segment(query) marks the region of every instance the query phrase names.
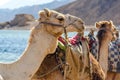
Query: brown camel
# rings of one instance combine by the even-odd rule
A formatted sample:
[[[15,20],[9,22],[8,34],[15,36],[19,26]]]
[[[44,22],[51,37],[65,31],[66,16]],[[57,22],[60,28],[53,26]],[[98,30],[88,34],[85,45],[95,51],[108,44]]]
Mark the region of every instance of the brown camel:
[[[57,36],[64,32],[63,29],[64,31],[64,27],[68,28],[65,30],[70,31],[75,31],[79,32],[77,31],[81,32],[84,31],[84,24],[82,20],[81,19],[71,15],[64,15],[60,13],[53,10],[45,10],[41,12],[40,13],[40,17],[39,21],[43,23],[40,25],[44,25],[48,26],[46,29],[48,32],[49,33],[52,35],[54,35],[53,37],[57,38],[56,39],[60,36]],[[51,54],[52,55],[48,55],[43,61],[40,67],[39,68],[39,69],[33,77],[32,80],[63,80],[63,76],[60,71],[58,67],[60,67],[57,65],[59,65],[56,61],[55,55]],[[61,32],[56,34],[53,32],[53,28],[54,30],[55,28],[57,33],[59,29],[60,31],[61,29]],[[54,45],[54,43],[50,43],[52,44],[47,44],[50,45]],[[53,26],[51,25],[55,26],[55,27],[50,27],[49,26]],[[63,24],[61,25],[59,26],[60,25],[58,24]],[[55,23],[53,24],[50,23]],[[44,44],[43,42],[43,44],[42,47]],[[57,28],[56,26],[58,26]],[[60,27],[62,26],[62,28]],[[48,54],[50,54],[49,52]]]
[[[68,80],[105,80],[104,72],[103,71],[101,67],[97,61],[89,51],[88,43],[86,38],[84,38],[83,33],[81,34],[82,33],[78,33],[77,36],[74,36],[76,37],[72,39],[75,39],[76,38],[76,40],[72,40],[77,42],[73,44],[75,45],[70,45],[72,46],[67,48],[66,57],[66,62],[68,65],[68,67],[66,67],[65,72],[65,79]]]
[[[115,31],[115,26],[114,26],[112,21],[99,21],[101,22],[96,22],[96,27],[98,30],[97,36],[99,45],[98,54],[99,55],[98,59],[99,63],[101,66],[106,76],[106,80],[120,80],[120,73],[110,72],[108,70],[108,52],[109,44],[113,38],[113,34]]]

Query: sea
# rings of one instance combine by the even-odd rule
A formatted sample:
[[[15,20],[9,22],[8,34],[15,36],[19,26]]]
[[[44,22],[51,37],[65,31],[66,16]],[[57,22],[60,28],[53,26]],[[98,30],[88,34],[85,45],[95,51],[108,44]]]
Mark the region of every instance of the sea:
[[[0,62],[12,62],[18,59],[21,54],[24,50],[27,44],[29,38],[30,32],[29,30],[0,30]]]
[[[2,63],[7,62],[7,63],[16,61],[21,55],[22,53],[25,49],[27,45],[30,34],[30,31],[28,30],[0,30],[0,63]],[[68,37],[71,37],[77,34],[74,32],[70,33],[68,33]],[[64,37],[64,33],[62,36]]]

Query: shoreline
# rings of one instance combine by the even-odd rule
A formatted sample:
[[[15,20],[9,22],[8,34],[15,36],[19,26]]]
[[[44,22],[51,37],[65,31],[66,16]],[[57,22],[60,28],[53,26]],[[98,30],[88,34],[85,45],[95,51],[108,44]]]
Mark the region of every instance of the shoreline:
[[[8,28],[4,27],[6,28],[0,29],[1,30],[31,30],[35,25],[36,27],[36,24],[32,25],[34,24],[30,25],[24,26],[15,26]],[[98,30],[92,25],[85,25],[85,31],[89,31],[90,29],[94,29],[96,31]],[[120,32],[120,29],[116,29],[119,30]]]

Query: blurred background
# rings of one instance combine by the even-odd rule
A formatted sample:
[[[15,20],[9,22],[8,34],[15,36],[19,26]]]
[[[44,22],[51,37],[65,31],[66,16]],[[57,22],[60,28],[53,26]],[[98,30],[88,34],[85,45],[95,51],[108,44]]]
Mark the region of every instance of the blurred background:
[[[34,22],[33,21],[38,18],[38,11],[43,10],[41,9],[47,8],[57,10],[57,11],[65,14],[69,14],[82,18],[82,19],[85,23],[87,27],[93,27],[96,21],[105,20],[112,20],[115,25],[119,28],[120,28],[120,0],[23,0],[25,1],[17,0],[0,0],[0,29],[5,29],[9,28],[16,29],[16,28],[13,27],[18,27],[17,29],[30,29],[33,23],[34,26]],[[26,26],[26,24],[28,24],[31,26]]]

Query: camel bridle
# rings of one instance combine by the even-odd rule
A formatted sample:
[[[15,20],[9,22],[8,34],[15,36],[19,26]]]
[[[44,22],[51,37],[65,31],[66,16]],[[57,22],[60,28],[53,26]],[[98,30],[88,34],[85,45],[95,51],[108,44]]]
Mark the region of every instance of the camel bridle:
[[[47,22],[43,21],[45,22],[39,22],[42,24],[46,24],[59,27],[64,26],[61,24],[59,24]]]
[[[66,15],[66,18],[64,24],[59,24],[52,22],[54,23],[46,21],[42,21],[38,24],[44,24],[51,25],[57,27],[61,27],[66,28],[71,25],[75,25],[73,26],[79,31],[81,31],[75,24],[76,21],[77,23],[77,19],[76,19],[70,23],[68,24],[67,25],[67,20],[71,20],[70,15]]]

